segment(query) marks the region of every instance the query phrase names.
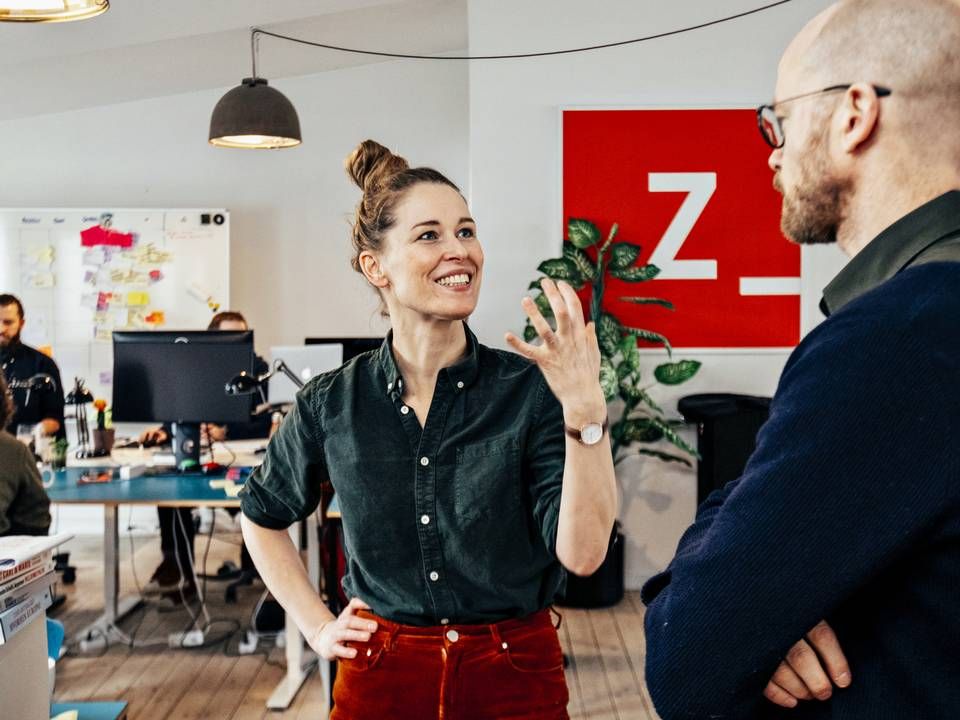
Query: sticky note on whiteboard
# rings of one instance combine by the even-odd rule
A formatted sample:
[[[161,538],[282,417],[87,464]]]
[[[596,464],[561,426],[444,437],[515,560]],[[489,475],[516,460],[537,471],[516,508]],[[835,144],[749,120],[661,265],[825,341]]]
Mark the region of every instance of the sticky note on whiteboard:
[[[141,291],[137,291],[133,292],[128,292],[126,296],[127,304],[128,307],[140,307],[148,305],[150,301],[149,294]]]

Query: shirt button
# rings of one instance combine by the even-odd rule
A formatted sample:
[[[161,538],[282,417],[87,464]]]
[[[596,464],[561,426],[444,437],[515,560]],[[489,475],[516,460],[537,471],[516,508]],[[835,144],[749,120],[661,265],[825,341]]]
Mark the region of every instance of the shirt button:
[[[440,620],[440,624],[443,625],[448,625],[450,621],[449,620],[448,618],[443,618]]]
[[[458,381],[457,383],[457,387],[458,389],[462,389],[464,386],[464,382],[462,381]]]
[[[392,381],[391,383],[388,383],[387,388],[388,392],[392,390],[393,386],[393,385]]]
[[[439,573],[436,571],[432,571],[429,576],[431,581],[432,581],[436,582],[439,578]]]
[[[408,406],[404,405],[400,407],[400,412],[405,415],[409,413],[410,409]]]
[[[459,638],[459,633],[455,630],[452,629],[447,631],[446,635],[447,639],[451,642],[457,642]]]
[[[420,520],[423,525],[428,525],[430,522],[430,517],[425,514],[421,516]]]
[[[423,466],[427,466],[429,465],[429,461],[428,457],[424,456],[420,458],[420,464]]]

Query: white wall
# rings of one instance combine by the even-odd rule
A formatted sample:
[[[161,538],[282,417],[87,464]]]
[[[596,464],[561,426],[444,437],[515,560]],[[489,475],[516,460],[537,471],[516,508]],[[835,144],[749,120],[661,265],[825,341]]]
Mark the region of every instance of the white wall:
[[[349,218],[360,195],[343,170],[343,158],[362,140],[371,136],[406,156],[412,163],[435,165],[459,184],[467,185],[468,100],[466,67],[459,63],[418,63],[414,61],[383,63],[270,82],[296,105],[305,141],[299,148],[269,152],[212,148],[206,141],[211,110],[226,88],[1,122],[0,136],[6,139],[0,163],[0,207],[46,206],[225,207],[231,211],[231,307],[244,312],[255,329],[258,349],[265,355],[271,345],[301,343],[306,335],[374,335],[381,332],[375,295],[350,268]]]
[[[227,207],[231,212],[231,307],[244,312],[254,328],[258,350],[266,356],[271,345],[300,344],[307,335],[381,335],[376,296],[350,267],[349,219],[360,193],[343,172],[343,158],[362,140],[370,136],[406,156],[412,163],[437,166],[464,189],[468,179],[467,145],[468,101],[466,67],[459,63],[390,62],[271,82],[296,105],[305,141],[299,148],[269,152],[216,149],[206,143],[210,112],[226,88],[1,122],[0,134],[5,140],[0,165],[0,207],[61,207],[106,205],[136,207]],[[64,506],[57,513],[60,531],[101,534],[102,508]],[[156,514],[151,508],[136,507],[130,519],[137,529],[155,528]],[[121,527],[127,528],[128,512],[121,512]]]
[[[778,59],[789,40],[828,0],[804,0],[726,24],[665,39],[616,49],[533,60],[473,63],[470,67],[470,198],[486,253],[485,290],[472,324],[484,341],[500,345],[504,329],[520,330],[523,317],[519,304],[531,273],[542,258],[557,256],[564,232],[560,192],[560,107],[573,105],[674,106],[754,106],[772,97]],[[504,0],[470,0],[469,31],[471,52],[484,54],[553,50],[627,39],[693,25],[757,7],[756,0],[690,0],[674,3],[622,0],[591,4],[572,0],[529,0],[521,4]],[[680,533],[692,519],[695,508],[695,476],[658,463],[628,461],[618,469],[624,486],[623,518],[628,535],[627,582],[634,587],[671,559]],[[771,395],[786,357],[786,352],[679,354],[704,361],[698,377],[661,398],[673,409],[676,397],[697,392],[726,391]],[[820,290],[839,263],[831,249],[804,254],[804,280],[803,327],[808,330],[818,319],[813,309]]]

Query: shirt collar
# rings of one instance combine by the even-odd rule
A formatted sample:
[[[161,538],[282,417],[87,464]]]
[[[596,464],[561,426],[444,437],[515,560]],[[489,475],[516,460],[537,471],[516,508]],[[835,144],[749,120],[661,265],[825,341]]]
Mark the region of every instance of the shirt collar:
[[[897,221],[882,232],[862,249],[825,288],[820,305],[821,311],[828,316],[853,300],[875,288],[907,267],[927,248],[948,236],[960,230],[960,191],[953,190],[948,192],[921,206]]]
[[[473,383],[478,374],[480,357],[479,348],[479,341],[464,321],[463,326],[467,343],[467,349],[463,357],[452,365],[443,369],[451,383],[459,388],[468,386]],[[386,379],[384,390],[387,394],[392,394],[402,395],[403,385],[403,379],[397,366],[392,351],[392,345],[393,329],[388,332],[378,352],[378,361]]]

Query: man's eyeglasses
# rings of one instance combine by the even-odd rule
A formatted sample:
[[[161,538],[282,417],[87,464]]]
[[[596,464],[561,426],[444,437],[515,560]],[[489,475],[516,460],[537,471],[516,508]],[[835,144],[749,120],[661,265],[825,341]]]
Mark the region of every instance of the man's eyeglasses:
[[[776,102],[772,104],[762,105],[757,108],[757,123],[764,140],[771,148],[778,149],[784,147],[785,139],[781,118],[776,114],[776,106],[789,102],[830,92],[845,91],[851,87],[852,83],[831,86],[823,89],[794,96]],[[877,97],[885,97],[892,94],[891,90],[884,87],[872,85]]]

